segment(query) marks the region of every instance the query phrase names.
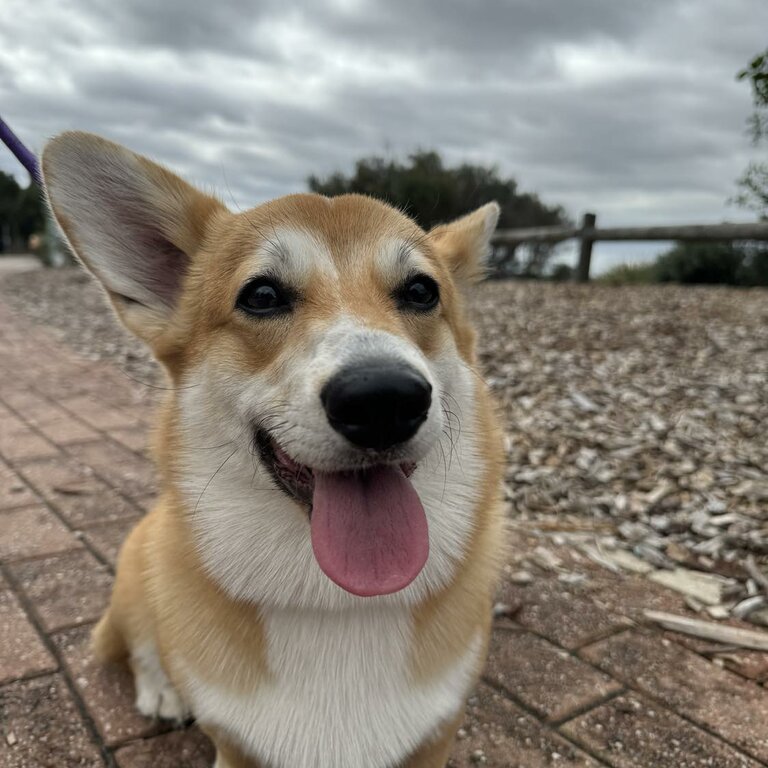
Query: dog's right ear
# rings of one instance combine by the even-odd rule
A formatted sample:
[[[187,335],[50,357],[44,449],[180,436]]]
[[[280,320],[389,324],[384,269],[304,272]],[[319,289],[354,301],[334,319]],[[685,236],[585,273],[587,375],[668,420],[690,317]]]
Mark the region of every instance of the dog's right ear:
[[[500,215],[500,206],[495,202],[490,202],[470,213],[449,223],[440,225],[429,231],[428,236],[438,252],[448,265],[459,284],[465,287],[480,281],[485,274],[486,264],[491,248],[491,239]]]
[[[80,132],[67,132],[53,139],[45,146],[42,157],[44,185],[51,210],[76,255],[104,286],[119,316],[127,327],[147,342],[157,341],[168,325],[176,305],[185,275],[201,244],[212,218],[226,210],[219,201],[199,191],[164,168],[118,145],[94,135]]]

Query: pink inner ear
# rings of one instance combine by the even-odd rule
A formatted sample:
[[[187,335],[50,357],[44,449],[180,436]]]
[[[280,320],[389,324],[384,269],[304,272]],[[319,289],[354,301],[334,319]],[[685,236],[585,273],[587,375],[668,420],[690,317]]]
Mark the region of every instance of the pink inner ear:
[[[150,258],[137,259],[132,264],[133,278],[170,308],[174,305],[181,288],[182,282],[189,266],[189,256],[156,231],[145,230],[141,235],[143,253]]]
[[[53,139],[44,150],[42,162],[46,188],[52,208],[80,259],[100,280],[109,293],[164,314],[175,305],[207,220],[217,210],[226,210],[213,198],[205,195],[168,171],[118,145],[88,134],[72,132]]]
[[[119,269],[125,289],[116,291],[125,298],[143,305],[159,303],[167,307],[174,306],[189,266],[189,256],[170,241],[155,223],[152,210],[137,210],[136,198],[122,199],[118,197],[108,202],[108,211],[114,219],[120,238],[126,245],[125,256],[120,260]],[[148,294],[157,301],[152,301]],[[107,286],[111,287],[107,278]]]

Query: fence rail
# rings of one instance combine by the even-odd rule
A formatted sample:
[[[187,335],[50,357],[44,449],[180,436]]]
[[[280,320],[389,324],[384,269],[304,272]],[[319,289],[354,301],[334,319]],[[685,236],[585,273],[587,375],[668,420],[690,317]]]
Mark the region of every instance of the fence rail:
[[[583,218],[581,226],[560,226],[499,230],[494,234],[493,243],[501,245],[516,245],[524,243],[557,243],[576,238],[580,241],[579,263],[576,272],[576,279],[580,282],[587,282],[589,278],[593,242],[603,241],[690,241],[694,242],[733,241],[768,241],[768,222],[726,223],[707,225],[688,225],[596,228],[596,214],[586,213]]]

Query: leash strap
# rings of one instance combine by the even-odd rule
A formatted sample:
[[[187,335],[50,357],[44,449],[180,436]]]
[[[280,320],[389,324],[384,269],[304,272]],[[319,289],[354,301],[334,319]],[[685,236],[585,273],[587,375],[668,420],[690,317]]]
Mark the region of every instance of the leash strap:
[[[41,184],[41,176],[39,163],[36,157],[23,143],[15,134],[4,120],[0,116],[0,138],[29,173],[32,178],[38,185]]]

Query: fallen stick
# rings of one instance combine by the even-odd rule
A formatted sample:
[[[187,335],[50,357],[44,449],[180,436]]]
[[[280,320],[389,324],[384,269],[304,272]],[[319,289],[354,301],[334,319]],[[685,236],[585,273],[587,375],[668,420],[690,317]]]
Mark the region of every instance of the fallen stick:
[[[658,624],[663,628],[684,634],[725,644],[738,647],[764,651],[768,651],[768,633],[754,630],[750,630],[699,620],[664,612],[652,611],[644,611],[645,618],[654,623]]]
[[[746,570],[758,586],[762,588],[766,596],[768,596],[768,577],[759,568],[752,555],[749,555],[744,564]]]

